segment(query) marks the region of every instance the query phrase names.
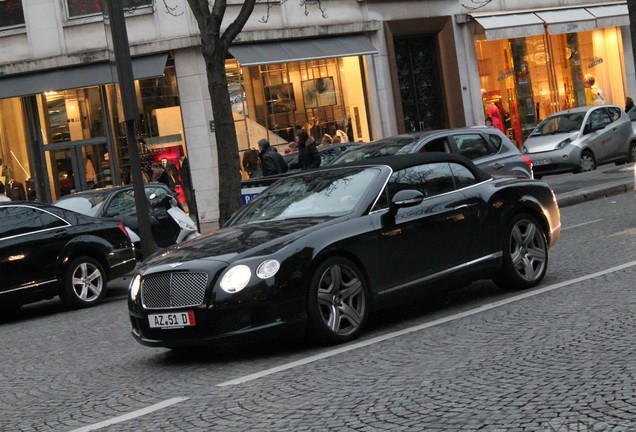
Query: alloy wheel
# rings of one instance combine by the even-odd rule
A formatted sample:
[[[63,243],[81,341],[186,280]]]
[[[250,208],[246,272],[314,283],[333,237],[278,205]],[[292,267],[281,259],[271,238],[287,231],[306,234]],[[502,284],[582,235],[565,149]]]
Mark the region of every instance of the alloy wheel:
[[[544,275],[547,258],[545,239],[541,230],[533,221],[526,219],[520,219],[512,228],[510,240],[510,250],[512,265],[518,275],[526,281],[533,282]]]
[[[341,336],[347,336],[357,331],[362,324],[366,315],[367,302],[363,283],[355,270],[346,265],[337,263],[328,267],[322,274],[318,283],[318,292],[317,290],[319,312],[323,322],[332,333]]]

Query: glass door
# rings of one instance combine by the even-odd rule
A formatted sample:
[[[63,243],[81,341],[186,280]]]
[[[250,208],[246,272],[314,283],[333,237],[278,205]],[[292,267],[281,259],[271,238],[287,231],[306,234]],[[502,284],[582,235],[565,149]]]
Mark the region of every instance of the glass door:
[[[71,193],[113,185],[109,153],[105,142],[82,142],[65,145],[61,144],[52,144],[45,147],[47,155],[47,161],[50,167],[49,176],[52,200],[56,200],[60,197]],[[104,141],[99,139],[86,141]]]

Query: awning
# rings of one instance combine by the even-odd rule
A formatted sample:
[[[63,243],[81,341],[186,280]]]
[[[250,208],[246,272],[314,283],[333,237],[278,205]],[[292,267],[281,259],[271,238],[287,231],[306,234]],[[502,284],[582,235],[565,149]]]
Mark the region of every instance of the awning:
[[[546,23],[547,29],[550,34],[555,34],[574,33],[593,30],[596,28],[596,21],[595,17],[583,8],[576,8],[572,9],[563,9],[548,11],[539,11],[535,13],[540,19]]]
[[[524,37],[543,34],[546,28],[549,34],[574,33],[602,28],[630,25],[627,5],[622,2],[614,4],[607,4],[589,5],[582,7],[537,10],[514,13],[474,13],[468,15],[482,26],[487,40],[493,40]]]
[[[544,22],[533,13],[524,13],[522,14],[482,16],[478,16],[474,15],[473,17],[485,30],[486,39],[491,40],[514,38],[544,34]]]
[[[50,70],[25,74],[0,77],[0,99],[38,94],[48,91],[58,91],[112,83],[114,81],[109,63],[104,62],[73,67]],[[144,79],[163,76],[168,54],[164,53],[155,55],[132,58],[133,75],[135,79]]]
[[[296,40],[233,45],[229,49],[230,53],[237,59],[242,66],[249,66],[271,64],[288,62],[364,55],[377,53],[376,49],[372,46],[367,37],[362,35],[348,35],[337,37]]]
[[[625,26],[629,26],[630,24],[628,8],[626,4],[621,4],[619,5],[613,5],[594,7],[588,7],[586,8],[590,13],[596,17],[596,22],[597,28],[601,28]]]

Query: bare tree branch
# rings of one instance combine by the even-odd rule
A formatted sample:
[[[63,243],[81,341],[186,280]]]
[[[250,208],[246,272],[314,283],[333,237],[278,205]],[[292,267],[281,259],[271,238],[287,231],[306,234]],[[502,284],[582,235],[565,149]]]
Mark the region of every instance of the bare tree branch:
[[[461,4],[465,9],[472,10],[476,10],[482,8],[491,2],[493,0],[469,0],[472,5],[468,5],[463,3]]]

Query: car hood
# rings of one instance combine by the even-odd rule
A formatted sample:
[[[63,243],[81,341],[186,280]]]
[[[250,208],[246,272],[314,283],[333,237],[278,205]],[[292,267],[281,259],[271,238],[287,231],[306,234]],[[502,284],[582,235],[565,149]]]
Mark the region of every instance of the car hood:
[[[578,136],[578,132],[572,132],[568,133],[561,133],[549,135],[533,136],[528,137],[524,143],[525,148],[527,149],[528,153],[536,153],[555,150],[557,144],[569,138],[574,139]]]
[[[249,256],[255,254],[268,254],[273,253],[295,240],[312,232],[325,224],[335,223],[343,218],[323,217],[314,217],[283,220],[279,220],[243,225],[220,229],[215,232],[198,237],[194,240],[179,244],[149,257],[144,263],[144,267],[151,265],[158,265],[195,260],[209,260],[229,262],[235,259],[238,255]]]

